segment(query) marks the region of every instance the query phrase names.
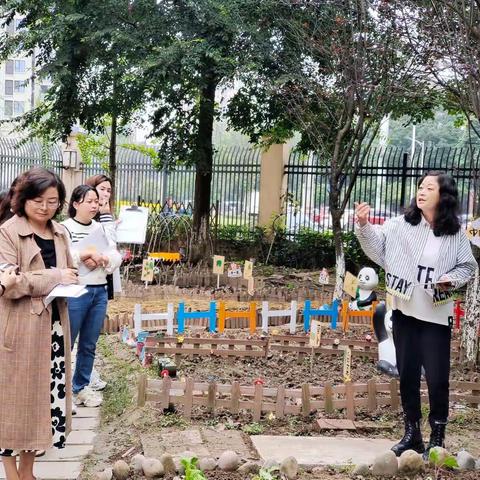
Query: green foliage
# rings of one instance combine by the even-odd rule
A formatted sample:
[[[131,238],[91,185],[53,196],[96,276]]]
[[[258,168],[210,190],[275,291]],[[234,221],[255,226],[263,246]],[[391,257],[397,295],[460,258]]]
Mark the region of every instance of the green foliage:
[[[263,433],[264,431],[264,427],[260,424],[257,422],[252,422],[254,423],[247,424],[242,427],[242,431],[247,434],[250,435],[259,435]]]
[[[430,463],[434,465],[435,471],[435,478],[438,478],[439,471],[444,468],[454,469],[458,469],[459,467],[458,463],[454,455],[450,455],[444,456],[440,454],[436,448],[432,448],[429,452],[429,459]]]
[[[89,134],[79,133],[77,136],[78,145],[82,159],[82,162],[87,165],[91,165],[95,159],[104,163],[108,157],[109,149],[108,142],[105,136],[101,136]]]
[[[184,480],[203,480],[207,478],[204,474],[198,467],[198,458],[194,457],[190,458],[181,458],[181,462],[185,469]]]
[[[277,473],[279,471],[279,467],[275,466],[268,468],[261,468],[258,474],[256,474],[253,478],[252,476],[252,480],[278,480],[279,477]]]

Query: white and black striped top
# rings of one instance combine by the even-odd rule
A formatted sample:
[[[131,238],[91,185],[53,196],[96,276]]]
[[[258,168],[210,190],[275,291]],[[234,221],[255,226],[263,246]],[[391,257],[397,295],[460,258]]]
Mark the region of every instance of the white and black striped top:
[[[418,263],[427,245],[427,241],[431,228],[424,218],[417,226],[412,225],[405,221],[404,216],[399,216],[387,221],[381,226],[375,226],[368,223],[362,227],[356,225],[355,232],[362,248],[366,255],[385,270],[386,291],[393,295],[409,301],[415,284]],[[450,280],[455,290],[468,282],[473,276],[477,267],[477,263],[473,255],[470,244],[465,232],[461,229],[454,235],[443,235],[440,247],[440,253],[433,280],[433,284],[443,276]],[[445,298],[434,298],[433,305],[439,305],[450,299],[451,294],[445,292]]]

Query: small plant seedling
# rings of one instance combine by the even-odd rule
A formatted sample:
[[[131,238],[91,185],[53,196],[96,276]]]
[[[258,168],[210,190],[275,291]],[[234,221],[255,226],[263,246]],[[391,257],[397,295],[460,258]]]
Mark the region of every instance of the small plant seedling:
[[[279,470],[279,467],[275,466],[268,468],[261,468],[259,472],[253,478],[252,476],[252,480],[278,480],[279,478],[276,472],[280,471]]]
[[[451,455],[448,455],[442,458],[436,448],[432,448],[429,452],[429,461],[433,464],[434,468],[434,479],[438,478],[441,471],[444,468],[454,469],[459,468],[459,466],[455,457]]]
[[[242,429],[243,432],[249,435],[258,435],[263,433],[264,431],[264,427],[260,424],[256,422],[254,422],[243,426]]]
[[[185,473],[184,478],[186,480],[205,480],[208,478],[204,474],[198,467],[198,457],[193,457],[191,458],[181,458],[181,462],[185,469]]]

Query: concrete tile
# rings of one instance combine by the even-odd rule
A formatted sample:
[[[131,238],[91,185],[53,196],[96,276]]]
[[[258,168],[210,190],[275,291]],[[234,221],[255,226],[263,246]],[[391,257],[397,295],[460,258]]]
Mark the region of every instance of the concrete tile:
[[[262,459],[273,459],[279,462],[289,456],[294,456],[300,465],[304,466],[319,465],[342,465],[364,463],[372,463],[376,455],[391,448],[395,442],[389,439],[355,438],[337,436],[323,437],[302,437],[256,435],[249,437]]]
[[[34,467],[34,475],[43,480],[76,480],[80,474],[82,466],[80,462],[37,462]],[[0,464],[0,479],[5,479],[6,477],[3,469],[3,465]]]

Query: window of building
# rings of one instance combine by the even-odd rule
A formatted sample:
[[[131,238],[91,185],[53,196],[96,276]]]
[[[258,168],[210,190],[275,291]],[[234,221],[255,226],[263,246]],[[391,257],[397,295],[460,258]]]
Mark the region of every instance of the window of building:
[[[26,61],[24,60],[15,60],[15,73],[25,73],[26,69]]]
[[[14,85],[15,94],[16,93],[25,93],[26,91],[26,81],[21,81],[15,80]]]
[[[5,100],[4,103],[4,116],[8,118],[13,116],[13,101],[9,100]]]
[[[13,95],[13,91],[14,85],[13,80],[5,80],[5,95]]]
[[[14,61],[12,60],[7,60],[5,63],[5,70],[6,74],[13,75],[14,71]]]
[[[6,29],[7,33],[12,34],[15,32],[15,22],[11,21],[6,27]]]
[[[25,102],[21,101],[14,101],[14,114],[15,116],[24,114],[25,109]]]
[[[15,19],[15,31],[23,30],[22,29],[22,23],[24,20],[24,18],[19,18],[21,19],[16,18],[18,19]]]
[[[50,87],[49,85],[42,85],[41,84],[40,89],[41,94],[43,94],[47,93]]]

